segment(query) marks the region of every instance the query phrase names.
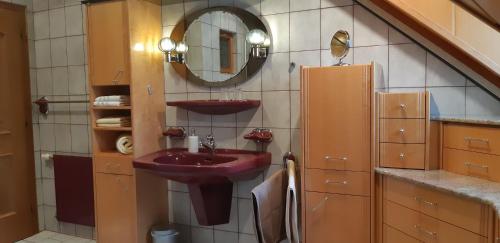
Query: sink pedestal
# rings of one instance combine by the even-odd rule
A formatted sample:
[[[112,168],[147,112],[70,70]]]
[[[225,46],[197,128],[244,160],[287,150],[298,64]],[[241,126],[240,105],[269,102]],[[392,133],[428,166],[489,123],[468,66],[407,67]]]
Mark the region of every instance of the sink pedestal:
[[[206,226],[225,224],[229,223],[230,217],[232,197],[233,187],[233,183],[226,179],[220,182],[211,184],[188,184],[190,196],[197,218],[199,224]]]

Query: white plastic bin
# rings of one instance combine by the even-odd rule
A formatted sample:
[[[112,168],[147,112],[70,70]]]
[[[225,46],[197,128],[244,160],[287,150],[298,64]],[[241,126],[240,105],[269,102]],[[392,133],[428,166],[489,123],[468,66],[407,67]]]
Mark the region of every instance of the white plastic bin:
[[[156,226],[151,229],[151,234],[153,239],[153,243],[179,243],[179,234],[176,230],[161,226]]]

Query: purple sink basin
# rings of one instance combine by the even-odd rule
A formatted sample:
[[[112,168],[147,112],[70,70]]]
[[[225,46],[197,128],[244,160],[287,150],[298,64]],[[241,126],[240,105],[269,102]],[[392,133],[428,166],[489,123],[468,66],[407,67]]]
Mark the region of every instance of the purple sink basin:
[[[242,150],[226,149],[217,149],[213,155],[209,154],[206,150],[202,150],[198,153],[188,153],[187,149],[179,148],[174,148],[156,152],[148,155],[143,156],[134,160],[133,164],[135,168],[145,170],[171,180],[188,184],[190,195],[198,220],[201,225],[213,225],[229,223],[231,203],[233,188],[233,182],[240,180],[248,180],[254,178],[271,164],[271,154],[267,152],[259,152]]]

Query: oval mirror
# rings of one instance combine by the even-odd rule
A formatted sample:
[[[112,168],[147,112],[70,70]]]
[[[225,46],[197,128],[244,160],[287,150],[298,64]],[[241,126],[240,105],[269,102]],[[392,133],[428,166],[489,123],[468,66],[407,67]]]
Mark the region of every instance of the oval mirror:
[[[339,60],[339,61],[336,65],[345,65],[342,61],[342,59],[346,57],[349,51],[350,43],[350,37],[348,32],[343,30],[340,30],[336,32],[332,38],[330,48],[331,46],[331,52],[333,56]]]
[[[247,34],[252,30],[258,29],[269,35],[265,26],[258,17],[244,10],[232,7],[216,7],[202,10],[187,17],[175,27],[170,38],[176,42],[185,42],[189,49],[185,56],[184,63],[172,63],[177,72],[190,81],[201,85],[212,86],[224,86],[242,82],[247,80],[257,73],[265,61],[267,57],[255,57],[251,55],[252,47],[246,40]]]

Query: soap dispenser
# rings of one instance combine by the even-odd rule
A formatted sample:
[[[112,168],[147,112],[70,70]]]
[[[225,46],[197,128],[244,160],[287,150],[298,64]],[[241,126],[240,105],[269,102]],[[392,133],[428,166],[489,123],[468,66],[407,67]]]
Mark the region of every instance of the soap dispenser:
[[[199,148],[199,138],[195,133],[195,129],[192,129],[190,136],[188,138],[188,152],[193,153],[197,153]]]

